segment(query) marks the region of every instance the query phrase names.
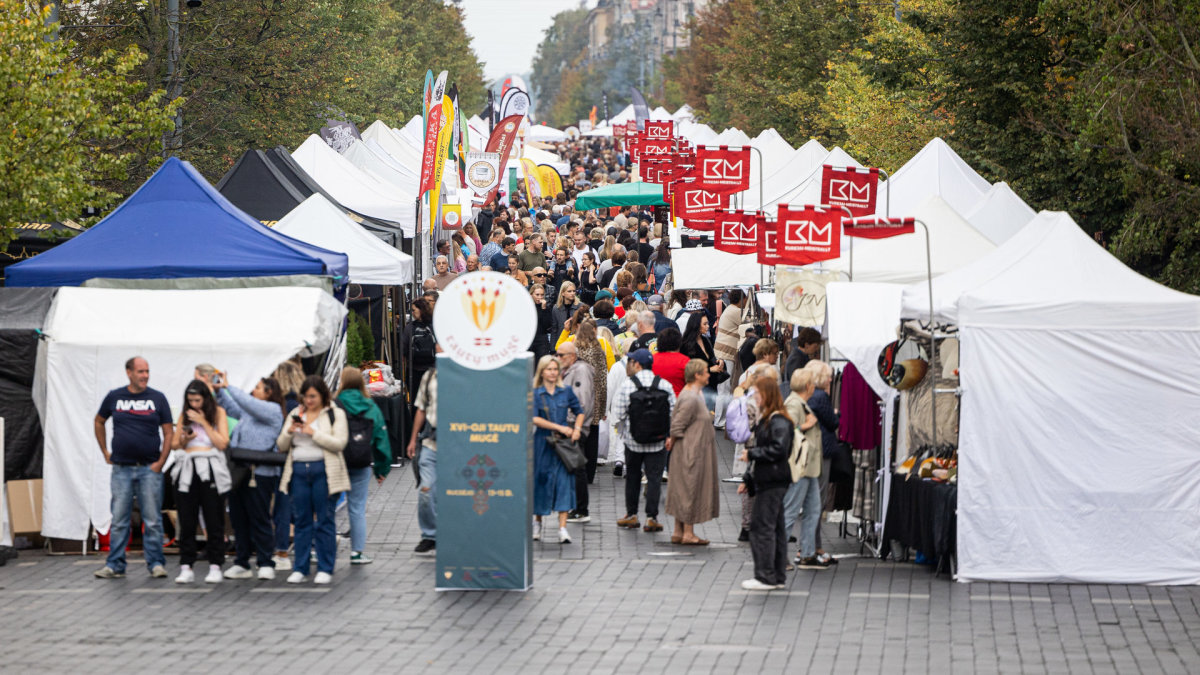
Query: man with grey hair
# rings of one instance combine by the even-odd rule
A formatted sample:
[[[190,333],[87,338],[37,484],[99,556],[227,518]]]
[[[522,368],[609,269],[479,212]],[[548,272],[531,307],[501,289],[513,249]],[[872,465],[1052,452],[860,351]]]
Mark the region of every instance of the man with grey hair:
[[[480,271],[480,261],[479,256],[475,254],[470,254],[466,260],[466,268],[465,272],[467,273]]]
[[[457,273],[450,271],[448,258],[444,255],[439,255],[435,260],[435,265],[436,273],[433,277],[439,292],[445,289],[445,287],[457,277]]]
[[[630,347],[630,351],[638,349],[646,349],[654,353],[657,334],[655,327],[656,315],[648,309],[638,313],[636,330],[638,337]]]
[[[585,411],[591,411],[595,403],[595,372],[590,364],[578,358],[576,345],[572,342],[565,342],[557,347],[556,355],[560,361],[562,370],[561,379],[562,385],[572,391]],[[576,508],[571,511],[568,517],[568,522],[590,522],[587,509],[588,503],[586,476],[580,493],[581,481],[576,480]],[[560,530],[560,543],[570,543],[569,536],[565,528]],[[581,438],[581,446],[585,445]],[[590,461],[596,461],[591,456]]]

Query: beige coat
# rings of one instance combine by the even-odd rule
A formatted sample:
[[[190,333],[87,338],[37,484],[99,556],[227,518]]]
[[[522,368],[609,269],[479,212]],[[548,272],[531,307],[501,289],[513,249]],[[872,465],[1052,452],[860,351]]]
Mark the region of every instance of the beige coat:
[[[702,523],[720,517],[719,496],[719,474],[715,434],[711,416],[702,395],[694,393],[685,388],[680,394],[673,412],[670,435],[673,439],[665,513],[686,524]]]
[[[809,429],[802,432],[807,439],[810,446],[808,461],[802,469],[802,477],[819,477],[822,469],[822,428],[818,422]],[[804,423],[811,410],[803,398],[793,391],[784,402],[786,412],[793,421],[797,429]]]
[[[313,424],[313,442],[322,448],[329,493],[331,495],[351,490],[351,484],[343,455],[343,451],[348,441],[348,424],[344,410],[335,406],[333,410],[334,414],[334,423],[330,425],[328,413],[329,408],[323,409]],[[277,441],[280,452],[288,452],[279,489],[287,495],[292,473],[292,417],[299,408],[287,415]]]

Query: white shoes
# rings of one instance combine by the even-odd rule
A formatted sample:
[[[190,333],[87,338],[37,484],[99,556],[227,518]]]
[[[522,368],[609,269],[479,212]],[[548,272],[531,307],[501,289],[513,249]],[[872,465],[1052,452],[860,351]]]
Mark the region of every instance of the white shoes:
[[[194,573],[190,566],[186,565],[181,565],[180,574],[174,579],[175,583],[184,584],[193,583],[195,579]]]
[[[332,581],[332,575],[328,573],[322,572],[318,572],[314,579],[314,583],[320,585],[329,585]]]
[[[260,580],[273,580],[275,577],[275,568],[271,567],[259,567],[257,573],[257,578]]]
[[[224,579],[220,566],[215,564],[211,565],[208,573],[204,579],[205,583],[212,584],[220,583]]]
[[[293,571],[286,580],[287,583],[292,584],[298,584],[304,582],[306,577],[302,572],[297,571]]]
[[[571,539],[567,528],[563,527],[559,529],[559,540],[560,544],[567,544],[571,543]]]
[[[756,579],[750,579],[742,582],[741,587],[746,590],[755,591],[768,591],[775,590],[783,587],[763,583]]]
[[[224,572],[224,578],[233,580],[248,579],[252,578],[253,575],[251,570],[235,564]]]
[[[272,559],[276,568],[281,569],[286,569],[291,565],[289,557],[285,555],[284,556],[274,555]]]
[[[538,541],[541,539],[542,531],[542,523],[539,521],[534,521],[533,526],[532,538],[534,541]]]

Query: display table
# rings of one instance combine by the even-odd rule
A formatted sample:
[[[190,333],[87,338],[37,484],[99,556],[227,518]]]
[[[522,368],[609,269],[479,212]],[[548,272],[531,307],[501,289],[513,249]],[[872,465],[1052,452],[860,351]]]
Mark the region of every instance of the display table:
[[[904,474],[893,474],[882,538],[880,557],[886,557],[891,550],[887,542],[894,540],[903,545],[921,552],[937,562],[937,569],[941,572],[945,563],[954,564],[952,559],[956,554],[956,525],[957,485],[916,478],[909,480]]]
[[[407,435],[410,423],[408,416],[407,404],[402,394],[389,397],[371,397],[382,413],[386,425],[387,425],[393,464],[401,463],[401,460],[406,459]]]

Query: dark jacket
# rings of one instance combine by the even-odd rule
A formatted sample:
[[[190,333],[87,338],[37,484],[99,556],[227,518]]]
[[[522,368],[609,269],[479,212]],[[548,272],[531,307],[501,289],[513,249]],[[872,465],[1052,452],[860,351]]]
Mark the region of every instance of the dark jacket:
[[[807,403],[817,418],[822,430],[822,453],[824,460],[832,457],[838,443],[837,432],[839,425],[839,416],[834,410],[829,396],[823,389],[815,389],[813,395]]]
[[[755,444],[747,449],[750,459],[753,463],[747,477],[753,481],[756,490],[788,486],[792,483],[788,457],[791,450],[794,428],[792,423],[781,414],[775,414],[768,419],[760,421],[755,428]]]
[[[655,317],[655,322],[654,329],[656,333],[670,327],[677,327],[677,324],[673,321],[665,316],[661,311],[652,311]]]
[[[703,347],[693,342],[693,343],[683,345],[680,351],[685,355],[692,359],[697,359],[704,360],[711,367],[717,365],[718,361],[711,343],[708,337],[702,335],[701,339],[703,343]],[[729,374],[725,372],[710,372],[708,388],[714,389],[729,378]]]

